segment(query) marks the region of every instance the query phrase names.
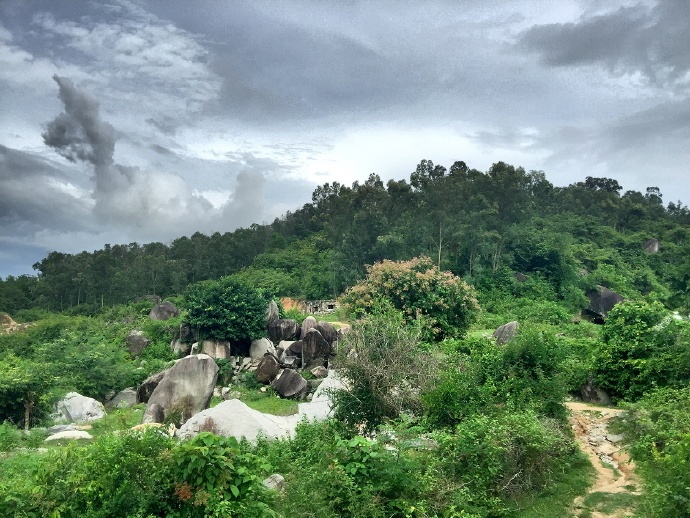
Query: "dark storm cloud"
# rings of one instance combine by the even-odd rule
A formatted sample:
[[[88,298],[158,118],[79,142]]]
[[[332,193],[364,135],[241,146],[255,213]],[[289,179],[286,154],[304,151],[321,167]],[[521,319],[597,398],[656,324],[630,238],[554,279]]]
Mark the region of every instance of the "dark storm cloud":
[[[690,69],[690,2],[677,0],[661,0],[652,8],[642,5],[621,8],[604,14],[584,15],[576,23],[561,23],[535,26],[523,33],[519,41],[519,46],[539,54],[544,64],[554,66],[600,65],[615,73],[641,73],[649,79],[651,83],[661,85],[681,80]]]
[[[66,110],[46,125],[46,130],[42,135],[45,144],[53,148],[60,154],[69,160],[74,162],[78,160],[91,162],[95,167],[106,167],[112,164],[115,145],[115,131],[112,125],[102,120],[99,113],[99,103],[95,97],[76,88],[71,80],[54,75],[53,78],[59,87],[59,98],[63,103]]]

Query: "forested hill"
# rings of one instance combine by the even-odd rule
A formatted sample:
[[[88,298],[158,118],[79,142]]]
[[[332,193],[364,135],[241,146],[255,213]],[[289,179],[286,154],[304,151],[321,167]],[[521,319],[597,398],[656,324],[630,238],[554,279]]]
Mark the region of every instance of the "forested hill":
[[[687,309],[690,274],[690,210],[679,202],[665,206],[658,188],[648,187],[645,193],[625,191],[616,179],[588,177],[567,187],[554,187],[542,171],[528,171],[498,161],[486,173],[470,168],[463,162],[456,162],[448,169],[424,159],[407,180],[383,182],[374,173],[363,183],[356,182],[351,186],[328,182],[314,191],[311,202],[271,223],[209,236],[198,233],[166,243],[107,245],[101,250],[73,255],[53,252],[34,266],[38,276],[9,277],[0,282],[0,311],[12,312],[33,307],[87,314],[104,306],[126,302],[146,294],[169,295],[179,293],[190,283],[235,274],[279,295],[318,299],[335,297],[365,275],[366,266],[383,259],[403,260],[426,254],[443,268],[462,276],[486,292],[499,285],[504,288],[521,279],[574,307],[582,304],[583,292],[599,283],[630,297],[644,295],[673,307]],[[643,245],[653,238],[660,242],[658,253],[649,253]]]

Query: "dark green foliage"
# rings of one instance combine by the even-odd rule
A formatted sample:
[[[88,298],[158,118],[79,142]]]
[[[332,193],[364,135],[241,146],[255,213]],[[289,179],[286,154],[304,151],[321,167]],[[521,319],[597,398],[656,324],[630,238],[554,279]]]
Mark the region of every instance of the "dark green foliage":
[[[190,286],[186,289],[184,304],[187,311],[186,321],[199,331],[200,337],[238,342],[256,339],[261,337],[265,331],[265,315],[267,304],[266,300],[259,291],[237,280],[230,278],[224,278],[218,281],[204,281]]]
[[[268,492],[263,486],[259,473],[269,472],[270,466],[260,464],[258,457],[248,451],[243,451],[235,438],[220,437],[207,432],[203,432],[195,437],[180,444],[174,451],[172,462],[172,474],[176,499],[175,512],[168,515],[185,517],[230,516],[265,517],[275,516],[267,502],[271,498]]]
[[[73,444],[52,453],[42,462],[36,475],[36,493],[28,498],[46,515],[97,517],[161,515],[166,506],[167,494],[170,490],[170,464],[167,458],[173,440],[155,429],[136,433],[127,433],[120,435],[106,435],[96,440],[93,445],[83,447]]]
[[[627,406],[627,412],[617,424],[630,444],[629,451],[644,482],[644,496],[638,511],[640,516],[651,517],[661,516],[672,518],[686,517],[690,512],[690,444],[690,386],[680,389],[660,389],[650,392],[636,403]]]
[[[666,386],[676,387],[685,385],[690,375],[690,337],[687,322],[677,322],[659,302],[652,303],[629,301],[614,306],[602,330],[601,345],[596,349],[594,359],[596,378],[601,387],[610,392],[614,398],[635,401],[654,388]]]
[[[533,410],[540,415],[562,419],[565,415],[562,404],[567,392],[567,386],[562,374],[563,353],[560,345],[552,334],[529,328],[520,331],[517,337],[504,346],[497,346],[492,339],[466,339],[465,344],[457,347],[457,357],[448,361],[429,391],[424,394],[427,419],[432,426],[452,427],[478,414],[495,415],[508,411]]]
[[[142,366],[140,360],[131,358],[125,347],[125,337],[134,324],[107,323],[97,318],[53,316],[31,326],[23,332],[0,336],[0,420],[10,420],[17,424],[23,424],[27,415],[32,425],[50,411],[51,404],[66,393],[73,390],[87,396],[102,400],[109,391],[118,391],[129,386],[135,386],[152,373],[160,369],[170,355],[169,346],[170,337],[165,337],[166,332],[160,332],[147,354],[151,355]]]
[[[569,463],[578,459],[577,447],[563,427],[555,421],[540,419],[530,411],[492,416],[476,415],[458,425],[452,433],[439,433],[434,436],[439,442],[439,450],[436,455],[439,460],[438,468],[442,477],[462,481],[465,487],[461,501],[454,504],[469,512],[488,508],[499,513],[502,506],[505,510],[507,500],[518,497],[549,485],[555,473],[566,470]]]

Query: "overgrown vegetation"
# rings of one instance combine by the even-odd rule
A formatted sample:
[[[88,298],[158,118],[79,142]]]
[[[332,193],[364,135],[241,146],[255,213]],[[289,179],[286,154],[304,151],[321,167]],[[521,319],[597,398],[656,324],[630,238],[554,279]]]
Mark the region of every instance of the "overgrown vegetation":
[[[562,401],[590,380],[629,410],[619,425],[644,481],[644,494],[636,504],[639,517],[678,517],[690,515],[688,467],[690,460],[690,328],[685,315],[690,308],[690,211],[679,202],[663,207],[658,189],[624,192],[616,180],[591,177],[562,189],[549,184],[543,173],[496,163],[485,173],[458,162],[447,168],[423,160],[407,180],[384,183],[375,175],[348,188],[337,183],[317,187],[310,204],[271,223],[207,237],[198,233],[166,245],[159,243],[108,246],[91,254],[50,254],[35,266],[40,275],[0,280],[0,309],[31,325],[0,340],[0,516],[276,516],[439,517],[566,516],[573,497],[583,492],[593,473],[572,439]],[[267,293],[311,299],[341,298],[354,322],[334,361],[351,390],[334,394],[336,418],[320,423],[301,423],[295,439],[249,444],[204,433],[183,444],[157,431],[124,432],[140,419],[142,408],[113,411],[94,426],[92,444],[53,445],[41,452],[53,401],[71,389],[103,401],[107,393],[136,385],[174,360],[169,344],[186,322],[199,336],[245,344],[264,335]],[[252,378],[239,380],[230,388],[255,409],[276,414],[294,414],[297,404],[251,386]],[[590,304],[587,295],[600,284],[618,292],[627,299],[612,309],[602,327],[582,319],[579,312]],[[153,304],[139,296],[164,294],[185,311],[181,316],[161,322],[146,318]],[[521,323],[516,337],[500,347],[490,335],[495,328],[514,319]],[[137,358],[127,351],[124,338],[135,328],[152,341]],[[287,486],[280,492],[267,492],[260,481],[273,472],[284,474]],[[593,513],[614,500],[594,495],[584,502]],[[221,384],[233,384],[231,364],[219,359]],[[648,252],[643,245],[651,238],[659,239],[659,252]],[[292,309],[282,317],[305,318]]]

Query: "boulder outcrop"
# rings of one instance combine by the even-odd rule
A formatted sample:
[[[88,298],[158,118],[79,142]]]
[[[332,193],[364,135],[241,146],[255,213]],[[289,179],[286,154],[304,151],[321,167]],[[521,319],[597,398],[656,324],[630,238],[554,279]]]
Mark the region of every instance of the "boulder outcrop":
[[[213,359],[205,354],[186,356],[168,370],[155,388],[149,399],[147,408],[141,422],[162,422],[160,412],[157,407],[162,409],[163,418],[167,417],[172,411],[180,414],[180,422],[183,422],[193,415],[208,407],[216,382],[218,374],[218,367]]]
[[[63,397],[56,405],[56,420],[73,423],[91,422],[105,417],[106,413],[103,404],[92,398],[84,396],[76,392],[70,392]]]

